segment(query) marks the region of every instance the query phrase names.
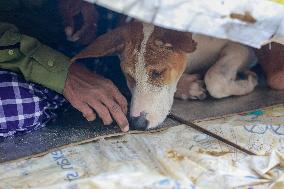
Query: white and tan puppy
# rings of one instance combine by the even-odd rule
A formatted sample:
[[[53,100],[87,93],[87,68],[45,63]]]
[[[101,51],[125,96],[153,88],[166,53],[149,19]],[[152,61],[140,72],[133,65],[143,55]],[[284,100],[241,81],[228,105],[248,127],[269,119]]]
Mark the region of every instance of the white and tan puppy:
[[[148,129],[157,127],[164,121],[170,110],[173,102],[175,92],[177,97],[184,99],[202,99],[206,97],[206,91],[202,82],[196,73],[205,72],[204,79],[206,88],[211,96],[219,98],[235,95],[244,95],[252,91],[258,82],[255,73],[249,71],[249,64],[254,61],[255,57],[253,51],[247,47],[239,44],[224,40],[198,35],[193,36],[189,33],[179,32],[165,29],[148,24],[139,22],[132,22],[107,33],[101,36],[97,39],[89,46],[73,58],[73,61],[83,58],[107,56],[111,55],[118,54],[121,60],[121,66],[129,88],[132,93],[132,97],[130,109],[131,123],[136,129]],[[241,79],[236,78],[239,72],[245,74],[245,78]]]

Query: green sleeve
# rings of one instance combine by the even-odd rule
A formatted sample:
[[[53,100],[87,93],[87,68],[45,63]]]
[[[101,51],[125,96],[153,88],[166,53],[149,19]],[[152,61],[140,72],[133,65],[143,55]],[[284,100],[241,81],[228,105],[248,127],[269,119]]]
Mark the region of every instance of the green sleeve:
[[[38,83],[57,92],[62,93],[64,88],[65,82],[70,64],[70,59],[64,55],[52,49],[47,46],[42,44],[36,39],[19,33],[16,27],[10,24],[0,22],[0,68],[22,73],[26,80]]]

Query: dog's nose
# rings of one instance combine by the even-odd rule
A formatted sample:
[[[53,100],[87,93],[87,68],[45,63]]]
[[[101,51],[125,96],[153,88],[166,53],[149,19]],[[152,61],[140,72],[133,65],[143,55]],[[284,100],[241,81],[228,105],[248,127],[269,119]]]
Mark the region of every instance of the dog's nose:
[[[130,125],[133,129],[138,130],[143,130],[143,131],[147,129],[149,122],[146,118],[146,113],[142,112],[141,111],[140,116],[136,117],[131,117],[130,120]]]

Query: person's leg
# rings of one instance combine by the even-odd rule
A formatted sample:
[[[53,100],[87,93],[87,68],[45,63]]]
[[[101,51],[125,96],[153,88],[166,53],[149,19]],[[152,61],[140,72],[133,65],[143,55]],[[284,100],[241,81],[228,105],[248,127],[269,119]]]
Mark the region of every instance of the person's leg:
[[[284,45],[276,43],[272,43],[262,47],[261,49],[257,50],[256,50],[259,61],[262,67],[267,79],[267,83],[270,88],[277,90],[284,90]]]
[[[42,127],[46,125],[46,123],[56,117],[55,111],[59,108],[66,103],[66,101],[63,96],[57,93],[37,84],[28,82],[20,75],[12,72],[0,69],[0,137],[13,135],[18,132],[28,132]]]

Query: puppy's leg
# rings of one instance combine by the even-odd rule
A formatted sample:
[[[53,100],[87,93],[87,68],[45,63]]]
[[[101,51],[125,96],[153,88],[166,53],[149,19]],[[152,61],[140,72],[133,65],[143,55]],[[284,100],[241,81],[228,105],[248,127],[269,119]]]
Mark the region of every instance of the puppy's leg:
[[[221,98],[233,95],[244,95],[249,93],[253,91],[253,90],[257,84],[257,77],[255,73],[249,71],[249,64],[256,60],[253,50],[247,47],[233,42],[229,42],[227,46],[223,49],[217,62],[209,69],[205,75],[205,81],[206,87],[211,96],[217,98]],[[237,78],[239,73],[240,73],[245,77],[241,78]]]
[[[184,73],[181,77],[179,81],[177,86],[177,90],[175,94],[175,97],[183,100],[194,99],[198,99],[202,100],[206,98],[206,92],[204,82],[201,80],[200,79],[201,77],[199,75],[195,74],[186,74]]]

